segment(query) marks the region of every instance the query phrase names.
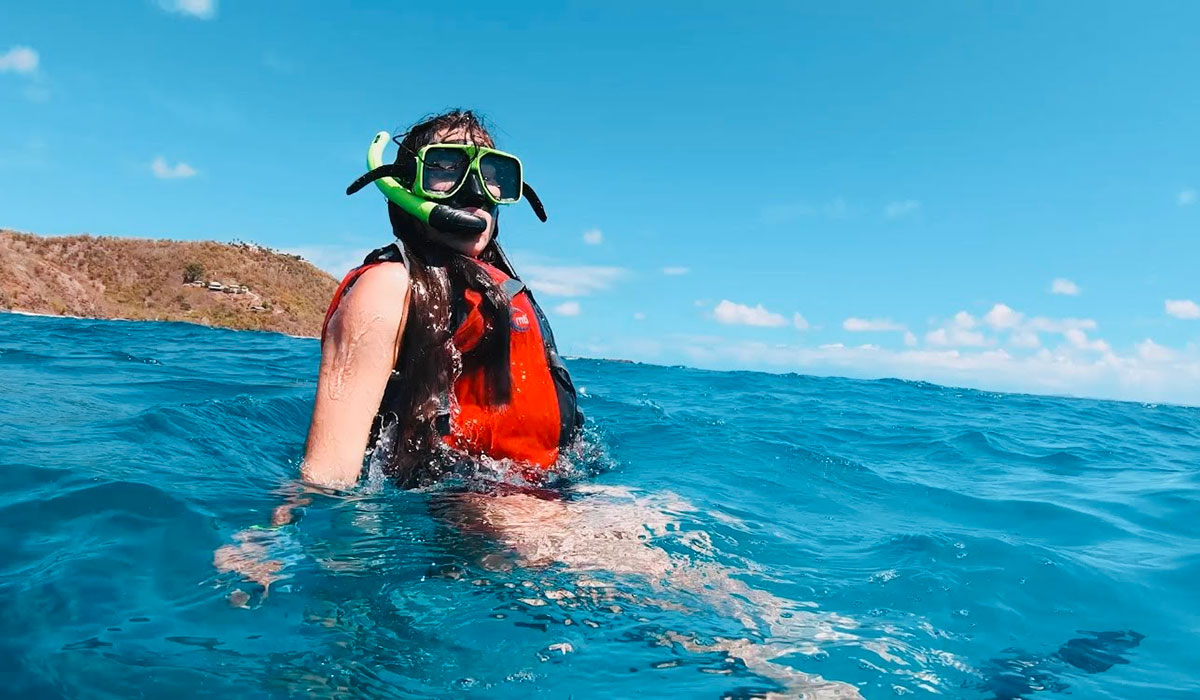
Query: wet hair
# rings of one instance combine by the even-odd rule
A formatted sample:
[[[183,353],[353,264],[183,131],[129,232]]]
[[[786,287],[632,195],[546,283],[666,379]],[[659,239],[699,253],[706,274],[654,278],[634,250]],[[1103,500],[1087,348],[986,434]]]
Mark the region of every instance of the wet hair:
[[[465,368],[484,367],[488,402],[499,405],[509,402],[511,391],[509,371],[510,311],[508,297],[483,269],[466,256],[431,240],[425,227],[409,214],[389,201],[388,210],[393,232],[403,245],[410,271],[410,292],[408,314],[397,365],[384,397],[383,409],[394,415],[380,415],[374,428],[378,438],[381,422],[394,421],[396,431],[388,467],[398,476],[413,478],[414,467],[426,464],[430,455],[438,452],[446,425],[438,425],[452,409],[454,382]],[[494,146],[494,142],[482,119],[471,110],[456,109],[422,119],[398,138],[397,163],[411,163],[414,174],[416,153],[420,148],[433,142],[439,132],[462,129],[479,145]],[[487,326],[480,343],[465,356],[454,345],[453,336],[463,302],[452,297],[451,290],[473,289],[481,295],[480,309]],[[495,223],[492,237],[478,258],[512,274],[496,240],[499,223]]]

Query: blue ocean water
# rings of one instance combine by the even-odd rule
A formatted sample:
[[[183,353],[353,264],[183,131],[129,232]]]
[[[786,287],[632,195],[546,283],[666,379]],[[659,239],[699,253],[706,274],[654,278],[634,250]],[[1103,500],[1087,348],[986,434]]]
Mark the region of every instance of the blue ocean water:
[[[379,697],[716,698],[727,697],[1178,698],[1200,696],[1200,536],[1200,409],[980,392],[920,383],[705,371],[588,360],[570,362],[592,428],[554,497],[445,488],[405,492],[375,475],[349,494],[299,493],[294,482],[310,413],[319,351],[313,340],[174,324],[76,320],[0,314],[0,674],[8,697]],[[309,501],[294,524],[266,528],[277,505],[302,497]]]

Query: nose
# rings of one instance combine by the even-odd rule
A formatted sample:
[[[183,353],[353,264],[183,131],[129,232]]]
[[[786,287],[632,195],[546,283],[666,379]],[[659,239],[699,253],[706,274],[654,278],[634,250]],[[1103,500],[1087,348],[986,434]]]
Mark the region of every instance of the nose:
[[[465,193],[473,200],[488,201],[479,176],[474,172],[470,172],[464,185]]]

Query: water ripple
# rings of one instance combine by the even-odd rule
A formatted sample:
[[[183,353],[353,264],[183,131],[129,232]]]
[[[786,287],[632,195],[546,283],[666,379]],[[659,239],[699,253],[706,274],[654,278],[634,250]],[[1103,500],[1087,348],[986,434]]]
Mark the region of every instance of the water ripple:
[[[1193,524],[1200,516],[1200,409],[982,392],[900,380],[865,381],[571,360],[590,428],[568,478],[551,493],[448,483],[408,492],[375,478],[347,495],[307,491],[294,482],[312,401],[319,348],[310,340],[169,324],[0,316],[0,602],[0,667],[14,696],[510,697],[630,697],[664,686],[676,697],[1033,697],[1162,698],[1200,694],[1194,675],[1200,545]],[[293,524],[271,527],[277,506],[292,503]]]

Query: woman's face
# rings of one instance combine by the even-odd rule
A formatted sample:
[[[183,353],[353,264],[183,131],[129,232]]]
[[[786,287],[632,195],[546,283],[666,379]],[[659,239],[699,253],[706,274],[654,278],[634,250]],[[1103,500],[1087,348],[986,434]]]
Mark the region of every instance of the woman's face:
[[[491,212],[479,207],[465,207],[461,210],[485,220],[487,225],[484,231],[476,236],[453,235],[444,233],[427,226],[426,234],[432,239],[460,253],[476,257],[483,251],[492,238],[495,228],[495,218]],[[434,143],[454,143],[491,146],[490,143],[477,141],[474,135],[464,128],[440,129],[434,136]]]

